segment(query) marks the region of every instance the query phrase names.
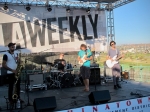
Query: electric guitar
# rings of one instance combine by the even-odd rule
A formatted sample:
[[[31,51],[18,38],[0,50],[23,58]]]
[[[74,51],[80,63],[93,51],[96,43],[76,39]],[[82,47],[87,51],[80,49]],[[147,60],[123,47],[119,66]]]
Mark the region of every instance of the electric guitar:
[[[85,56],[86,57],[92,52],[89,52],[89,54],[88,52],[86,56],[86,54],[81,58],[82,62],[78,61],[80,62],[77,64],[82,65],[88,60],[85,60]]]
[[[123,57],[123,55],[118,57],[118,58],[117,55],[116,55],[112,58],[112,60],[111,59],[109,59],[106,61],[106,64],[109,68],[112,68],[113,66],[119,62],[118,60],[121,59]],[[112,61],[113,60],[113,61]]]

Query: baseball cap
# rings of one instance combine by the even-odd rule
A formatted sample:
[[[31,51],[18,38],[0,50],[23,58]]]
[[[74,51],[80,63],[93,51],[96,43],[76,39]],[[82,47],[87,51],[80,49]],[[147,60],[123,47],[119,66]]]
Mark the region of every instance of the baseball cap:
[[[10,47],[16,44],[17,43],[10,43],[9,42],[8,47]]]

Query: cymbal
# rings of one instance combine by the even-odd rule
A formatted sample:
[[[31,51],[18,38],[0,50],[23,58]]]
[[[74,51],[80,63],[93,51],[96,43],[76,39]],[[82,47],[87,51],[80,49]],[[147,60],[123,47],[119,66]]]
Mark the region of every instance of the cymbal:
[[[42,62],[42,64],[46,64],[53,65],[53,63],[49,62]]]

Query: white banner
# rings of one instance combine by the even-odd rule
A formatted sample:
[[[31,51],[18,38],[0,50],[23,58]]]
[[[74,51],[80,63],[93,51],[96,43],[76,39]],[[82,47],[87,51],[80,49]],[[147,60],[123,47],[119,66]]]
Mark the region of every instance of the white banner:
[[[61,111],[57,111],[60,112],[150,112],[150,95],[149,97],[145,97],[141,98],[133,99],[122,101],[105,104],[92,106],[87,106],[79,108],[67,110]]]
[[[9,42],[12,42],[20,44],[22,48],[26,48],[25,52],[59,52],[78,51],[81,43],[82,44],[83,43],[92,48],[95,48],[96,51],[104,51],[107,49],[106,44],[106,20],[105,11],[91,11],[90,15],[84,10],[82,10],[72,9],[70,13],[67,13],[65,8],[63,8],[53,7],[51,12],[48,12],[46,7],[36,7],[32,6],[30,11],[26,11],[26,9],[22,6],[14,6],[8,5],[9,9],[7,10],[3,10],[3,5],[0,5],[0,51],[7,50],[7,46]]]

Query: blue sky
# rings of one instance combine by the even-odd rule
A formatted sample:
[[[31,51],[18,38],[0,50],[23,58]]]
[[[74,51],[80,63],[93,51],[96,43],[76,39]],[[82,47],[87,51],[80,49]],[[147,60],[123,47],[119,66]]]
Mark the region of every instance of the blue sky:
[[[116,41],[118,45],[123,44],[131,44],[146,43],[150,43],[150,0],[137,0],[133,2],[117,8],[115,10],[114,8],[114,13],[115,31],[115,41]]]

